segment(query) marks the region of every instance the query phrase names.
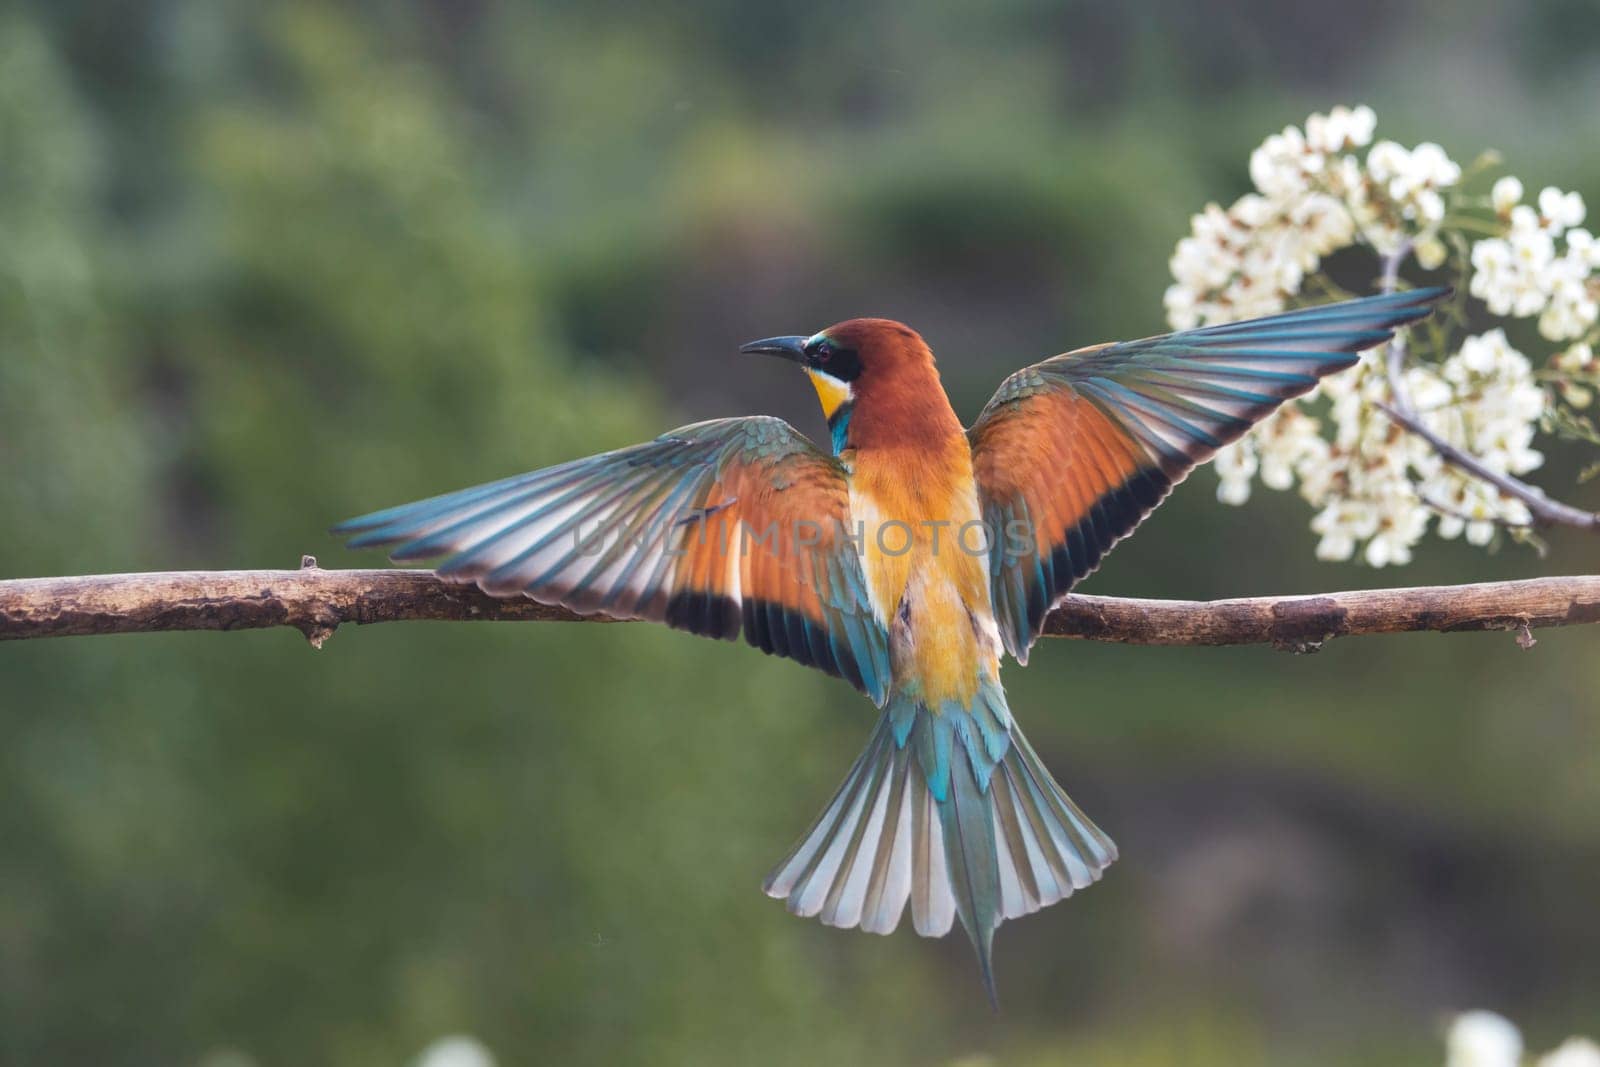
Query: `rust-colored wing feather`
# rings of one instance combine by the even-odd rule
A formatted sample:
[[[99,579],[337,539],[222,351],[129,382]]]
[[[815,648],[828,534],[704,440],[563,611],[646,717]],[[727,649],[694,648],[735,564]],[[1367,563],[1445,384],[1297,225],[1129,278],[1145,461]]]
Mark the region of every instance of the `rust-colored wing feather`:
[[[848,536],[848,488],[843,468],[785,422],[767,416],[709,421],[675,430],[654,441],[358,518],[334,528],[356,547],[395,545],[396,561],[447,557],[435,570],[449,580],[474,583],[494,596],[526,596],[581,612],[658,621],[694,633],[730,640],[742,634],[753,645],[847,679],[881,705],[887,699],[889,668],[887,632],[872,611],[858,554]]]
[[[1050,607],[1165,498],[1172,486],[1286,400],[1311,390],[1319,378],[1355,364],[1359,352],[1388,340],[1393,329],[1426,316],[1448,290],[1425,289],[1322,306],[1267,318],[1076,350],[1021,370],[1005,381],[969,432],[984,519],[991,531],[991,587],[997,620],[1007,649],[1023,663]]]

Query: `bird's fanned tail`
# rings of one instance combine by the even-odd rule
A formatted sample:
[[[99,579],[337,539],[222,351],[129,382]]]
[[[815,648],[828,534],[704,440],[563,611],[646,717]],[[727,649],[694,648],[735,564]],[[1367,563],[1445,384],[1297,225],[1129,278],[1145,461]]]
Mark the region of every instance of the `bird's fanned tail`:
[[[996,998],[990,951],[995,930],[1002,921],[1039,910],[1096,881],[1118,854],[1110,839],[1089,821],[1056,784],[1011,719],[999,684],[985,681],[970,708],[946,703],[934,712],[914,696],[897,695],[886,708],[864,750],[820,818],[766,880],[766,893],[786,900],[791,913],[883,935],[894,930],[909,902],[915,929],[923,936],[943,936],[958,917],[973,942],[991,1001]]]

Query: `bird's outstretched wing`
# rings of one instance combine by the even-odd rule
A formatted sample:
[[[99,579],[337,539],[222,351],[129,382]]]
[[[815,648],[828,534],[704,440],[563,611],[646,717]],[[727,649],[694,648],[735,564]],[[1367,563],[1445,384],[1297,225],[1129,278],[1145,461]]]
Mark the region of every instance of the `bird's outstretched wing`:
[[[1359,352],[1388,340],[1394,329],[1424,317],[1449,290],[1430,288],[1327,305],[1264,318],[1072,351],[1019,371],[1006,379],[969,432],[984,519],[991,532],[991,582],[995,613],[1006,648],[1023,663],[1052,604],[1092,570],[1115,543],[1133,530],[1196,465],[1207,460],[1286,400],[1311,390],[1320,377],[1353,365]]]
[[[750,644],[846,679],[883,705],[890,679],[887,633],[871,608],[858,554],[848,536],[848,486],[841,466],[780,418],[750,417],[705,422],[674,430],[653,441],[358,518],[333,528],[355,547],[394,545],[393,560],[445,558],[435,569],[443,579],[475,583],[492,596],[526,596],[584,613],[658,621],[694,633],[731,640],[742,633]]]

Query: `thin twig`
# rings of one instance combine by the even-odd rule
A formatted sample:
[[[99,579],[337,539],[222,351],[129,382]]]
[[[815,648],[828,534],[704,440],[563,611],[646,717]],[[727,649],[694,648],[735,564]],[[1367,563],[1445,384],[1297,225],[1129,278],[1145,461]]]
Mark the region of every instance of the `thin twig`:
[[[422,620],[465,621],[613,621],[600,616],[585,616],[523,598],[496,598],[421,570],[321,570],[311,561],[299,570],[180,572],[0,580],[0,640],[139,632],[296,627],[318,647],[340,625]],[[1354,635],[1422,631],[1509,631],[1600,622],[1600,576],[1575,576],[1464,585],[1206,601],[1179,601],[1069,595],[1048,615],[1044,631],[1049,636],[1144,645],[1234,645],[1263,643],[1294,651],[1312,651],[1331,638]]]
[[[1396,331],[1385,352],[1385,367],[1392,403],[1377,402],[1376,406],[1397,425],[1424,440],[1443,461],[1499,490],[1502,494],[1522,502],[1527,508],[1534,525],[1548,526],[1559,525],[1600,532],[1600,515],[1553,500],[1534,487],[1508,474],[1492,469],[1476,457],[1452,444],[1426,426],[1411,401],[1404,383],[1406,352],[1405,332]],[[1413,249],[1409,240],[1383,259],[1380,287],[1385,294],[1397,289],[1399,268]],[[1518,525],[1495,519],[1488,519],[1500,525],[1511,527]]]

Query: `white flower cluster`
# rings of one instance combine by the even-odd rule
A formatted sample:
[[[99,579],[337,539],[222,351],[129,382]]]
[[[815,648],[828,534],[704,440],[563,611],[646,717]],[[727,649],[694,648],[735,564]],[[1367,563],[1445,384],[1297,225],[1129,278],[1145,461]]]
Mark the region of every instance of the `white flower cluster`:
[[[1524,1044],[1521,1033],[1515,1025],[1500,1015],[1486,1011],[1474,1011],[1460,1015],[1453,1021],[1447,1036],[1446,1067],[1522,1067]],[[1600,1045],[1585,1037],[1571,1037],[1561,1045],[1535,1060],[1535,1067],[1600,1067]]]
[[[1350,151],[1371,144],[1377,117],[1365,106],[1310,116],[1304,132],[1292,126],[1266,139],[1250,156],[1250,173],[1255,189],[1225,210],[1215,203],[1193,218],[1191,235],[1180,241],[1169,264],[1176,283],[1164,294],[1168,316],[1175,328],[1188,328],[1206,322],[1237,321],[1283,310],[1326,255],[1360,241],[1387,255],[1411,238],[1424,265],[1442,263],[1446,250],[1435,234],[1446,213],[1443,192],[1458,183],[1462,171],[1437,144],[1425,143],[1409,150],[1389,140],[1371,146],[1364,164]]]
[[[1251,434],[1217,455],[1218,500],[1235,505],[1248,500],[1255,477],[1270,489],[1288,489],[1298,480],[1301,495],[1318,510],[1310,525],[1320,536],[1316,556],[1329,561],[1349,560],[1360,547],[1363,560],[1373,566],[1406,564],[1435,516],[1440,537],[1464,536],[1472,545],[1488,544],[1498,524],[1525,526],[1531,518],[1524,504],[1444,463],[1424,440],[1400,431],[1375,405],[1391,398],[1380,354],[1370,352],[1355,369],[1324,381],[1319,393],[1330,402],[1333,440],[1324,439],[1321,421],[1293,403],[1285,405]],[[1464,339],[1459,351],[1438,365],[1412,366],[1405,374],[1406,391],[1424,424],[1441,438],[1483,460],[1490,468],[1516,476],[1541,466],[1544,456],[1532,447],[1536,424],[1545,404],[1545,393],[1534,381],[1531,361],[1511,346],[1500,329]]]
[[[1477,458],[1493,471],[1514,475],[1526,474],[1543,464],[1543,455],[1531,447],[1536,427],[1546,403],[1545,393],[1534,381],[1531,361],[1511,346],[1499,328],[1463,340],[1458,351],[1437,368],[1422,365],[1407,371],[1407,390],[1423,422],[1437,435]],[[1440,516],[1436,532],[1450,539],[1465,531],[1467,541],[1480,546],[1490,542],[1496,522],[1525,527],[1532,519],[1525,505],[1448,465],[1430,451],[1415,465],[1420,499]]]
[[[1498,216],[1507,222],[1509,229],[1505,237],[1480,240],[1471,249],[1473,273],[1470,289],[1496,315],[1522,318],[1537,315],[1540,334],[1551,341],[1568,341],[1584,336],[1600,318],[1600,244],[1589,231],[1579,228],[1585,217],[1586,207],[1579,194],[1547,187],[1538,195],[1538,208],[1522,203],[1523,188],[1515,177],[1505,177],[1496,182],[1490,198]]]
[[[1249,160],[1254,190],[1227,208],[1209,204],[1174,251],[1165,303],[1173,328],[1246,319],[1283,310],[1297,300],[1328,254],[1358,244],[1384,257],[1408,250],[1425,269],[1469,267],[1449,251],[1458,217],[1477,210],[1476,224],[1492,232],[1471,246],[1471,291],[1501,317],[1537,318],[1546,339],[1571,343],[1552,359],[1550,377],[1561,400],[1577,409],[1589,403],[1600,375],[1593,351],[1600,314],[1600,242],[1578,227],[1586,210],[1579,195],[1546,188],[1530,207],[1516,178],[1501,178],[1486,201],[1462,192],[1462,169],[1435,143],[1410,148],[1378,140],[1361,160],[1355,151],[1372,143],[1376,120],[1370,108],[1337,108],[1266,139]],[[1316,510],[1317,556],[1332,561],[1359,556],[1372,567],[1407,563],[1434,519],[1439,536],[1488,545],[1499,527],[1525,527],[1532,519],[1525,504],[1445,463],[1425,441],[1400,429],[1378,406],[1395,403],[1382,352],[1368,352],[1354,369],[1327,379],[1308,399],[1287,405],[1216,457],[1219,500],[1233,505],[1248,501],[1255,479],[1273,490],[1295,487]],[[1531,363],[1498,328],[1445,345],[1436,338],[1426,360],[1412,360],[1401,378],[1411,405],[1427,429],[1501,474],[1522,475],[1543,464],[1533,438],[1550,400]]]

